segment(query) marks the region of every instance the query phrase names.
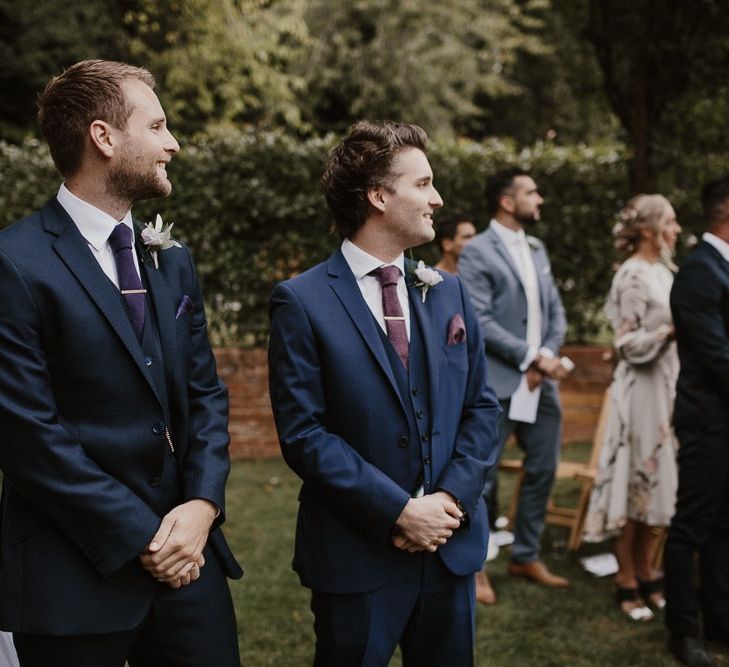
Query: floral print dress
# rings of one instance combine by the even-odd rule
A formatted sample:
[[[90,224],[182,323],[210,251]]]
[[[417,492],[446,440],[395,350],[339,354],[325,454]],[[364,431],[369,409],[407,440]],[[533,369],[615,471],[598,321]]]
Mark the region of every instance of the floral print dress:
[[[677,483],[677,442],[671,427],[676,380],[679,366],[675,343],[670,340],[671,320],[669,297],[673,276],[670,270],[660,262],[653,264],[632,257],[621,266],[614,277],[605,309],[615,332],[614,346],[619,358],[610,389],[610,408],[600,455],[598,471],[585,524],[584,541],[595,542],[617,535],[629,519],[653,526],[667,526],[674,512]]]

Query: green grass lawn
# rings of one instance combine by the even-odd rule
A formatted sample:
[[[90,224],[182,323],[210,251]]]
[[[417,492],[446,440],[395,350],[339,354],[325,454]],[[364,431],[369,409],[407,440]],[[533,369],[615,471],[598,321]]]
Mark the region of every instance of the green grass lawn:
[[[543,556],[551,569],[571,579],[571,587],[553,591],[506,575],[508,548],[488,568],[500,602],[493,607],[478,606],[476,664],[480,667],[642,666],[659,667],[676,665],[665,650],[666,635],[659,617],[647,624],[632,623],[619,615],[612,597],[613,587],[610,578],[596,579],[582,570],[577,558],[607,550],[607,545],[584,545],[576,556],[564,554],[561,547],[567,534],[564,529],[550,527],[545,534]],[[226,533],[247,574],[241,581],[232,582],[243,660],[248,667],[278,666],[291,667],[311,665],[313,654],[313,633],[308,590],[301,587],[291,567],[299,481],[280,459],[234,463],[228,487]],[[560,502],[577,491],[569,482],[561,482],[556,490]],[[511,487],[508,475],[502,475],[501,493],[506,507]],[[586,446],[569,446],[568,457],[578,459],[586,455]],[[729,664],[729,653],[719,654],[720,664]],[[397,656],[391,666],[401,665]]]

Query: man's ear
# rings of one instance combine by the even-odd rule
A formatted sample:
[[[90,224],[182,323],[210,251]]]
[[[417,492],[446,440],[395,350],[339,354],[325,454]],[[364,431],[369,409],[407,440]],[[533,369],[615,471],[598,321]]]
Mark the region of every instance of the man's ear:
[[[368,190],[366,195],[371,206],[381,213],[384,213],[386,208],[386,199],[383,187],[376,187]]]
[[[89,127],[89,136],[92,146],[107,158],[112,158],[116,142],[115,131],[108,123],[100,120],[94,120]]]
[[[503,210],[510,214],[514,212],[515,208],[515,203],[514,199],[511,195],[507,194],[503,194],[499,199],[499,207]]]

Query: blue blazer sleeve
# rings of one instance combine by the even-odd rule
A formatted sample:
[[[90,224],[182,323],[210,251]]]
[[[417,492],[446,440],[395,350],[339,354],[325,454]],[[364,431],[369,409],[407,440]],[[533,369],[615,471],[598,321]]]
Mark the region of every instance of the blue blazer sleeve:
[[[83,552],[88,554],[90,544],[97,552],[90,560],[101,576],[108,576],[133,559],[144,550],[159,525],[159,517],[132,490],[100,468],[86,453],[74,433],[60,423],[40,328],[40,318],[31,293],[12,261],[0,250],[0,432],[0,466],[9,481],[29,503]]]
[[[287,463],[327,506],[360,532],[381,541],[388,536],[402,510],[410,498],[409,494],[379,469],[368,462],[340,436],[329,431],[325,428],[326,400],[317,341],[304,308],[293,289],[283,283],[274,288],[270,301],[271,329],[269,348],[269,373],[270,391],[275,421],[283,454]]]

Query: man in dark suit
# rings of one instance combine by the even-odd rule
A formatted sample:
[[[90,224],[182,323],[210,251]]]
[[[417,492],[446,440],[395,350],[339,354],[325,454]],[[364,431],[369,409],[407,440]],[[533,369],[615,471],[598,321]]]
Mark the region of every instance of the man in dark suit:
[[[680,364],[674,413],[674,425],[680,445],[678,456],[679,479],[676,510],[670,526],[664,555],[666,608],[666,624],[670,632],[669,648],[686,665],[715,665],[701,637],[729,646],[729,175],[706,184],[702,194],[702,203],[708,230],[683,264],[673,285],[671,300]],[[696,587],[695,554],[699,556],[700,594]],[[703,619],[703,634],[699,620],[699,610]]]
[[[499,429],[499,456],[508,438],[513,432],[525,454],[524,464],[525,476],[520,488],[509,574],[526,577],[543,585],[565,588],[569,581],[550,572],[539,557],[547,505],[559,457],[561,442],[561,409],[556,381],[567,373],[559,358],[559,349],[563,342],[566,326],[564,310],[554,281],[548,256],[543,243],[524,232],[539,219],[542,199],[535,182],[527,172],[516,167],[493,174],[487,185],[487,199],[494,217],[485,231],[479,234],[464,248],[459,261],[461,277],[469,292],[488,346],[486,350],[492,384],[503,409]],[[479,578],[477,592],[479,601],[492,605],[497,599],[484,572]],[[518,396],[525,397],[527,389],[535,392],[532,415],[515,411]],[[490,472],[483,494],[488,498],[499,472],[496,467]]]
[[[0,461],[3,474],[0,580],[0,627],[12,631],[22,666],[162,665],[231,666],[239,664],[235,618],[226,578],[242,575],[219,529],[224,517],[224,488],[228,473],[227,391],[218,378],[208,339],[201,290],[187,249],[148,229],[142,238],[129,210],[134,201],[171,193],[165,167],[180,147],[166,127],[165,115],[153,91],[154,81],[147,70],[109,61],[83,61],[52,80],[39,98],[39,122],[64,184],[44,208],[0,233]]]
[[[496,441],[497,401],[486,383],[485,356],[477,322],[459,279],[404,261],[403,250],[433,240],[432,212],[442,205],[425,152],[427,137],[420,127],[399,123],[356,123],[331,155],[323,180],[326,197],[344,243],[327,261],[276,287],[271,297],[270,388],[278,434],[286,461],[302,479],[294,564],[303,585],[311,588],[316,637],[315,665],[386,665],[399,642],[405,665],[471,665],[473,660],[474,620],[473,576],[485,556],[488,530],[481,490]]]

